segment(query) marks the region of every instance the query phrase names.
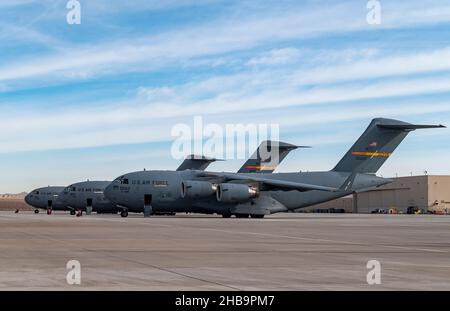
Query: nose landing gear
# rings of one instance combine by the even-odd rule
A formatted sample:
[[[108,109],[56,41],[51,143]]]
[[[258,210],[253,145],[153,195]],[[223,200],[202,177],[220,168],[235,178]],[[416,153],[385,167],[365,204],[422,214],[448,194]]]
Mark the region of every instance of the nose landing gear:
[[[152,195],[150,194],[145,194],[144,197],[144,217],[149,217],[153,214],[152,201]]]

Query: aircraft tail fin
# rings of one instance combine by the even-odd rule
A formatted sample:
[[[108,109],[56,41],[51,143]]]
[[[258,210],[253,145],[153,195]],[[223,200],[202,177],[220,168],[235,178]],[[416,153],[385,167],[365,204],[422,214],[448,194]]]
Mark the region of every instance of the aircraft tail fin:
[[[375,174],[392,154],[398,146],[410,132],[418,129],[439,128],[446,127],[442,125],[416,125],[392,119],[377,118],[372,121],[367,129],[332,171]]]
[[[257,149],[253,154],[244,164],[239,170],[238,173],[272,173],[276,168],[284,159],[290,152],[296,149],[301,148],[310,148],[306,146],[298,146],[278,141],[272,141],[268,140],[261,143]]]
[[[203,156],[193,155],[193,154],[186,157],[186,158],[178,168],[177,171],[192,170],[204,170],[212,163],[216,161],[220,161],[220,160]]]

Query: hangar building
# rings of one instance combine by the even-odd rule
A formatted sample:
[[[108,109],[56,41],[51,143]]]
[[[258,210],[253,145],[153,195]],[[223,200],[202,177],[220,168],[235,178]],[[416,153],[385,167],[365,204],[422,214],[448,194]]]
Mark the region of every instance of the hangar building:
[[[377,209],[381,209],[386,210],[395,209],[400,212],[406,213],[420,210],[426,214],[428,211],[444,213],[450,213],[450,176],[415,176],[411,177],[405,177],[395,178],[394,182],[366,192],[355,194],[353,201],[353,211],[359,213],[369,213]]]
[[[391,210],[395,210],[402,213],[412,213],[419,210],[424,213],[431,212],[450,214],[450,176],[412,176],[406,177],[394,178],[394,182],[366,192],[354,194],[353,198],[349,197],[339,199],[310,207],[304,210],[312,212],[343,211],[357,213],[370,213],[378,209],[387,211]]]

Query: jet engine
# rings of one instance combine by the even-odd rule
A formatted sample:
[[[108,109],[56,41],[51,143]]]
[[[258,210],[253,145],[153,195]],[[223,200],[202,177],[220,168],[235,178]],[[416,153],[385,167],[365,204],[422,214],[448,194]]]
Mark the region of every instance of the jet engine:
[[[238,203],[245,202],[251,199],[259,196],[259,192],[258,189],[253,187],[246,184],[222,183],[217,186],[216,197],[218,202],[227,203]]]
[[[201,181],[193,181],[189,180],[187,181],[183,181],[181,185],[181,197],[184,198],[196,198],[205,197],[213,195],[216,191],[217,187],[216,185],[209,182]]]

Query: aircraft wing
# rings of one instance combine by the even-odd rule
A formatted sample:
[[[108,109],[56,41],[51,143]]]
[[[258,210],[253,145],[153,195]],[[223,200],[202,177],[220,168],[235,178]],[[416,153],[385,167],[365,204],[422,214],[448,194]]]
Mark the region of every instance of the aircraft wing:
[[[270,190],[284,190],[282,191],[296,190],[302,192],[316,190],[320,191],[333,192],[339,191],[339,189],[335,188],[317,185],[301,183],[294,182],[282,180],[270,179],[253,176],[247,176],[240,174],[231,174],[225,173],[221,174],[213,173],[205,173],[207,172],[198,174],[199,177],[209,177],[220,178],[227,181],[241,181],[249,183],[255,182],[259,183],[264,186]]]

